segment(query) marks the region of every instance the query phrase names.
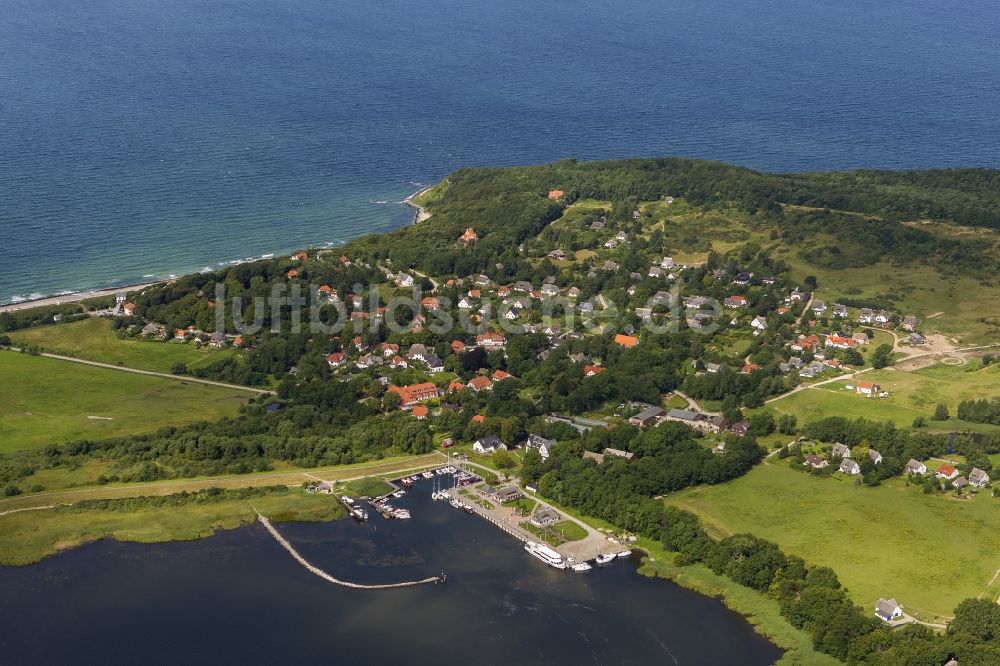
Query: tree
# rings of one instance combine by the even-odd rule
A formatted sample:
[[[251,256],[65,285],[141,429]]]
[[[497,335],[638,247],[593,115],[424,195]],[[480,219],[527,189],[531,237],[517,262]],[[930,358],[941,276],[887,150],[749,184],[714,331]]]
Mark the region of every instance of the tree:
[[[171,373],[177,375],[182,375],[188,373],[188,369],[186,363],[182,362],[175,362],[171,368]]]
[[[778,425],[778,431],[783,434],[792,435],[796,433],[797,429],[797,416],[790,414],[784,414],[779,418]]]
[[[401,396],[395,391],[384,393],[382,400],[382,404],[384,411],[389,412],[399,408],[402,402]]]
[[[944,421],[948,420],[949,416],[949,411],[947,405],[943,403],[938,403],[935,409],[934,414],[932,418],[936,421]]]
[[[921,428],[926,427],[926,421],[925,417],[921,416],[917,416],[912,423],[912,428]]]
[[[890,363],[892,351],[892,346],[888,344],[883,344],[878,346],[872,354],[871,359],[872,368],[879,369],[886,367]]]

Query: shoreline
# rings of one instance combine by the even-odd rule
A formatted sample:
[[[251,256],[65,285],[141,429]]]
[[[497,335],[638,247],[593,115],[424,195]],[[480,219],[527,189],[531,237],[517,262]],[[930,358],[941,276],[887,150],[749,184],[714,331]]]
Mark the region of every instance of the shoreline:
[[[415,209],[414,218],[410,225],[416,225],[430,218],[431,214],[426,209],[415,202],[415,198],[430,190],[434,185],[432,185],[421,188],[404,199],[403,204]]]
[[[68,304],[105,296],[112,296],[119,292],[129,293],[139,291],[155,285],[161,284],[166,281],[156,281],[147,283],[135,284],[112,288],[96,289],[76,293],[50,296],[3,305],[0,305],[0,312],[14,312],[48,306]]]

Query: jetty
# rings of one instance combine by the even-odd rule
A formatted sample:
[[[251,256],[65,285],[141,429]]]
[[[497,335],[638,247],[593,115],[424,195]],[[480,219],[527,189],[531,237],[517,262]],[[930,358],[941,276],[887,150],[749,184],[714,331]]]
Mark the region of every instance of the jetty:
[[[259,520],[275,539],[301,566],[315,575],[337,585],[354,589],[373,590],[379,590],[412,587],[420,585],[442,583],[446,582],[446,576],[443,572],[441,575],[415,581],[381,584],[364,584],[340,580],[308,562],[277,530],[267,518],[255,510]]]

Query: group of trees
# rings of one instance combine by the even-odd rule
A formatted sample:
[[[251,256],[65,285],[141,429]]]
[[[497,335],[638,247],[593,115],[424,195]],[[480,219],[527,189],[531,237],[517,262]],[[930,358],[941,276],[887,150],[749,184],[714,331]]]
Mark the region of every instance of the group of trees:
[[[748,534],[737,534],[715,542],[706,532],[695,515],[655,500],[656,495],[695,483],[717,483],[743,473],[759,461],[763,452],[752,438],[726,437],[727,454],[716,456],[692,439],[691,431],[681,426],[666,425],[639,433],[623,427],[610,431],[594,431],[559,447],[546,462],[535,454],[525,456],[521,472],[524,481],[536,484],[543,496],[661,542],[667,549],[678,552],[677,564],[703,563],[718,574],[777,600],[783,616],[793,625],[811,634],[815,648],[850,664],[892,665],[904,663],[939,666],[955,655],[962,664],[992,664],[1000,653],[1000,612],[988,601],[966,600],[956,610],[956,616],[944,637],[916,624],[894,631],[873,617],[872,610],[854,605],[832,569],[807,565],[801,558],[784,553],[777,544]],[[601,450],[607,446],[628,450],[640,456],[630,462],[608,455],[601,464],[580,457],[581,450]],[[865,424],[853,424],[862,431]]]
[[[990,399],[966,400],[961,401],[958,406],[957,415],[959,419],[977,423],[984,423],[1000,425],[1000,398],[994,398]]]

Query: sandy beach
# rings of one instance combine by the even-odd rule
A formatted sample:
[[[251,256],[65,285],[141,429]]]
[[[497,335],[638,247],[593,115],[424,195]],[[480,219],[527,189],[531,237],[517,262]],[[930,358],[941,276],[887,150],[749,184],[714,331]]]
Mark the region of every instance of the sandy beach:
[[[12,304],[0,306],[0,312],[12,312],[46,306],[73,303],[93,298],[111,295],[121,292],[135,292],[158,283],[149,283],[98,290],[55,296]]]

